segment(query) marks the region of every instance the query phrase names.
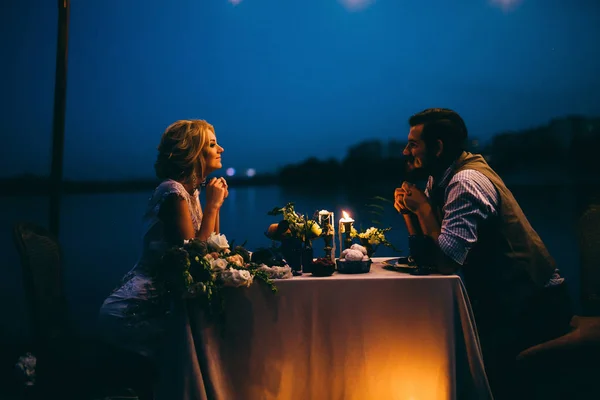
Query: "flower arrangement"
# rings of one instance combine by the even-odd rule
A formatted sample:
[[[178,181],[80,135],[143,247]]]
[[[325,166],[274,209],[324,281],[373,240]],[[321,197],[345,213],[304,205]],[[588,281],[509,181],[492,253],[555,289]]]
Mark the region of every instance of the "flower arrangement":
[[[282,215],[283,219],[279,224],[272,224],[266,234],[270,238],[274,240],[281,240],[285,238],[294,238],[302,240],[300,241],[310,240],[321,236],[322,230],[317,221],[299,213],[295,211],[294,203],[290,202],[283,207],[275,207],[266,214],[274,216]]]
[[[291,277],[291,269],[283,263],[279,265],[267,265],[263,263],[253,262],[250,252],[242,246],[237,246],[231,249],[225,235],[213,233],[206,241],[195,239],[187,240],[180,246],[175,246],[167,250],[162,257],[162,262],[155,275],[155,280],[160,291],[167,295],[185,298],[198,298],[202,300],[207,315],[212,316],[223,314],[224,304],[223,290],[228,287],[249,287],[256,281],[260,281],[268,286],[274,294],[278,291],[271,279],[283,279]]]
[[[379,245],[381,245],[392,248],[395,251],[399,251],[385,237],[385,233],[391,230],[391,228],[381,228],[372,227],[360,232],[353,228],[352,229],[350,234],[352,238],[358,238],[363,246],[366,248],[368,257],[371,257],[374,253]]]
[[[20,356],[15,366],[16,371],[23,384],[26,386],[34,386],[36,381],[36,371],[37,359],[31,352],[27,352],[24,356]]]
[[[320,237],[322,233],[322,229],[317,221],[295,211],[294,204],[290,202],[283,207],[275,207],[266,214],[276,216],[280,215],[284,218],[278,223],[270,225],[265,235],[273,240],[282,242],[280,247],[274,246],[277,251],[281,252],[292,269],[294,275],[300,275],[304,272],[309,272],[313,258],[312,239]]]

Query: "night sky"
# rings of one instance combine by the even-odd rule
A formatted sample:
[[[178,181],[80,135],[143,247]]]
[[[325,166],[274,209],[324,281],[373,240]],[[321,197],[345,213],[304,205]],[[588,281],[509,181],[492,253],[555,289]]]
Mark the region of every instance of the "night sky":
[[[71,0],[71,7],[64,175],[66,179],[105,179],[152,178],[157,143],[166,126],[178,119],[201,118],[213,124],[224,151],[223,167],[271,172],[286,164],[301,161],[310,156],[343,158],[348,147],[368,138],[405,140],[407,133],[407,118],[416,111],[432,106],[453,108],[464,116],[471,135],[484,140],[499,132],[545,124],[552,118],[573,114],[600,116],[600,0],[427,0],[246,0],[230,2],[223,0]],[[57,6],[54,0],[2,1],[0,16],[2,56],[0,80],[2,139],[0,177],[24,173],[49,174],[50,162],[57,19]]]

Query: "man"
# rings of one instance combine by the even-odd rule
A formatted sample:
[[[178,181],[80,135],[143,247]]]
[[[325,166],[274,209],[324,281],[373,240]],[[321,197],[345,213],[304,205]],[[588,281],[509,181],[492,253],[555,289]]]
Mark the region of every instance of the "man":
[[[448,109],[428,109],[410,117],[408,143],[403,153],[407,160],[408,177],[428,176],[426,191],[419,190],[413,183],[405,182],[395,190],[395,208],[403,214],[410,235],[423,235],[431,247],[425,252],[433,257],[433,263],[440,273],[459,273],[464,281],[474,312],[489,380],[496,398],[512,397],[507,391],[515,382],[510,375],[516,355],[525,348],[561,335],[567,330],[571,315],[565,284],[541,239],[531,226],[515,199],[502,180],[490,167],[482,157],[465,151],[464,144],[467,138],[467,129],[463,120],[456,112]]]

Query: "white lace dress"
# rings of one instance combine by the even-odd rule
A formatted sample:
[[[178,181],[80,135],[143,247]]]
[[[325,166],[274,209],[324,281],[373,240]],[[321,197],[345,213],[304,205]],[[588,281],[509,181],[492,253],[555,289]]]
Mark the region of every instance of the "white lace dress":
[[[103,339],[113,344],[151,358],[155,356],[155,350],[163,334],[167,317],[169,313],[169,304],[159,297],[152,278],[153,273],[168,246],[165,240],[163,225],[158,216],[160,208],[167,196],[174,194],[187,201],[196,233],[200,228],[202,217],[198,190],[191,196],[180,183],[172,180],[164,180],[155,190],[149,201],[143,220],[144,225],[143,246],[142,254],[133,269],[126,274],[120,287],[113,291],[111,295],[104,301],[99,314],[99,323],[100,333]]]

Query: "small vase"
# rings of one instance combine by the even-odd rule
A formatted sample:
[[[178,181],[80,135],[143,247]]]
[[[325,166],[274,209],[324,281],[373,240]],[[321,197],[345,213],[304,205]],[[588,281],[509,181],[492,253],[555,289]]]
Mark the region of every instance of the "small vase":
[[[314,253],[312,245],[310,241],[307,241],[304,246],[302,253],[302,272],[305,273],[312,273],[312,264],[314,256]]]
[[[302,246],[302,240],[295,238],[283,238],[282,240],[281,251],[284,258],[291,269],[293,274],[297,275],[301,274],[302,266],[302,255],[303,251]]]
[[[369,243],[368,239],[365,239],[361,238],[360,241],[361,241],[361,245],[367,250],[367,256],[370,258],[374,255],[375,251],[376,250],[374,246]]]
[[[324,257],[329,258],[333,261],[335,257],[332,253],[333,249],[333,235],[325,235],[323,236],[324,240]]]

